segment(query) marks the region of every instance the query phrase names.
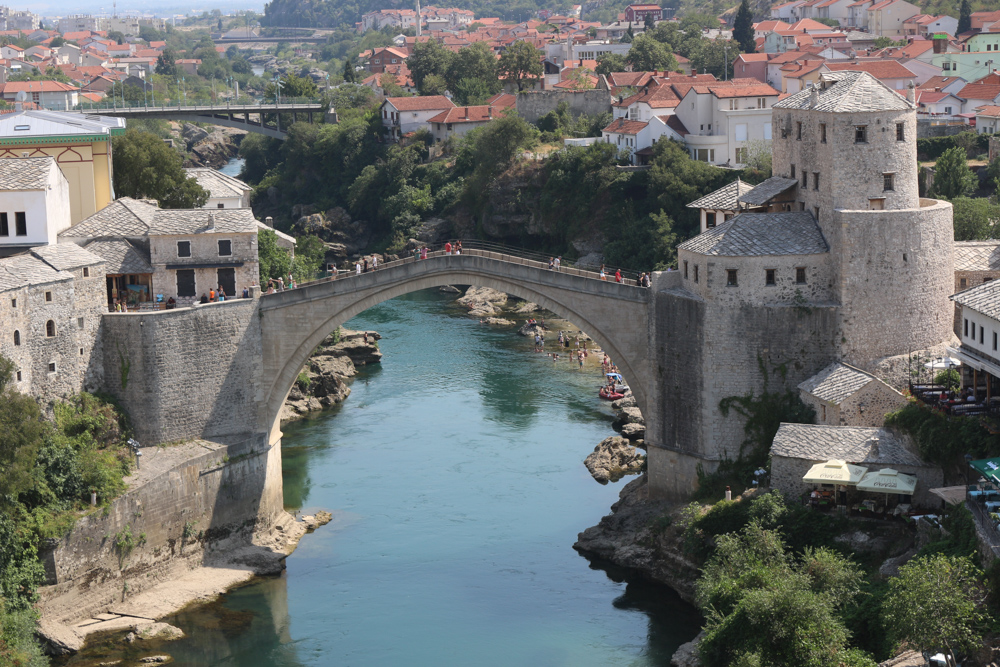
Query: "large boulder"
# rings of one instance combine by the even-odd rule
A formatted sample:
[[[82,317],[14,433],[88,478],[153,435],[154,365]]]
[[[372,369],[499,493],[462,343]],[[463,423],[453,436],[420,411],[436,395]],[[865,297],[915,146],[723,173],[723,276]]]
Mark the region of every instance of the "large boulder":
[[[636,423],[628,423],[623,425],[620,432],[621,436],[631,441],[643,440],[645,435],[645,429],[644,425]]]
[[[634,407],[623,407],[615,420],[612,424],[613,429],[620,431],[626,424],[639,424],[644,426],[644,419],[641,412],[638,408]]]
[[[490,288],[473,286],[468,289],[465,295],[456,299],[457,303],[469,308],[469,315],[481,318],[490,317],[500,313],[503,306],[507,303],[508,297],[506,293]]]
[[[48,620],[43,617],[38,626],[37,633],[47,654],[54,655],[65,655],[77,652],[84,646],[85,637],[69,626],[54,621]]]
[[[627,474],[640,473],[645,461],[645,457],[623,437],[613,436],[603,440],[585,460],[585,464],[596,481],[603,483],[616,481]]]
[[[206,130],[190,123],[185,123],[182,128],[181,133],[189,150],[195,144],[208,137],[209,132]]]

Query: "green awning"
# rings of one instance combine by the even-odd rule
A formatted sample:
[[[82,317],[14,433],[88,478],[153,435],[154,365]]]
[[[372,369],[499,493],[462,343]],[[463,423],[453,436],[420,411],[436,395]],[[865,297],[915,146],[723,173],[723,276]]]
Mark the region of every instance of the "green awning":
[[[993,484],[1000,486],[1000,457],[995,458],[971,461],[969,465],[988,481]]]

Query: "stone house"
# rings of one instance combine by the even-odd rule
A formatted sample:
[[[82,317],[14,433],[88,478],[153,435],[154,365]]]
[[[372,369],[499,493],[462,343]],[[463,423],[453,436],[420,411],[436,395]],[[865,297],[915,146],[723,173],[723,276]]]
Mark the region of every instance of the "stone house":
[[[104,306],[104,260],[72,244],[40,246],[28,252],[0,260],[0,352],[13,360],[16,366],[14,379],[17,389],[46,401],[78,392],[82,388],[94,390],[101,386],[102,370],[99,329]]]
[[[189,305],[211,290],[222,287],[228,297],[240,296],[244,288],[259,284],[259,265],[257,251],[258,222],[249,208],[212,210],[198,209],[174,210],[156,210],[149,228],[150,264],[153,269],[153,285],[156,295],[163,295],[163,299],[175,298],[179,305]]]
[[[743,207],[739,202],[739,197],[751,191],[755,187],[738,179],[737,180],[687,205],[690,208],[696,208],[700,210],[700,229],[702,233],[727,221],[740,212]]]
[[[986,282],[1000,278],[1000,241],[994,240],[984,241],[956,241],[954,245],[955,263],[955,292],[959,292]]]
[[[446,96],[436,96],[400,97],[388,97],[380,107],[383,126],[386,128],[391,139],[398,141],[401,136],[410,132],[428,128],[430,118],[455,107],[454,103]]]
[[[913,446],[906,436],[886,428],[815,425],[781,423],[771,447],[771,486],[792,498],[799,498],[813,489],[814,484],[804,482],[802,478],[813,465],[830,460],[839,460],[868,468],[870,473],[887,467],[916,477],[918,481],[911,504],[917,507],[939,507],[940,499],[929,493],[930,489],[940,487],[943,482],[942,470],[925,462],[913,452]]]
[[[817,424],[833,426],[858,426],[879,427],[884,424],[886,414],[899,409],[906,404],[906,398],[899,392],[869,373],[849,365],[838,362],[827,367],[814,376],[798,385],[801,400],[815,410]]]
[[[8,253],[12,250],[57,243],[57,234],[70,226],[70,201],[68,181],[53,158],[47,156],[28,158],[0,158],[0,253]]]
[[[491,105],[482,105],[478,106],[470,106],[456,107],[443,111],[428,119],[427,123],[436,143],[441,143],[453,137],[461,137],[475,129],[485,126],[501,113],[502,109],[495,108]]]
[[[209,193],[209,199],[203,207],[207,209],[240,208],[249,208],[252,189],[249,185],[238,179],[211,168],[198,167],[184,169],[189,177],[193,177],[201,187]]]

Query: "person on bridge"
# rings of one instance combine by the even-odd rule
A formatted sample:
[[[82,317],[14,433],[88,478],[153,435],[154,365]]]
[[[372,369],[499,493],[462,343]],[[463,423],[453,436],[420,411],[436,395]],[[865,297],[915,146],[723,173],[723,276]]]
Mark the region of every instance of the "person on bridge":
[[[426,260],[428,256],[429,248],[426,246],[424,246],[421,253],[421,259]]]
[[[362,271],[362,266],[360,260],[358,260],[355,267],[356,275],[360,275]]]
[[[550,256],[549,260],[548,265],[549,270],[553,270],[555,265],[554,260],[554,258]]]
[[[445,251],[446,255],[451,255],[452,251],[452,246],[449,240],[445,245]]]
[[[218,293],[217,294],[219,303],[220,302],[224,302],[225,300],[225,293],[223,287],[220,285],[218,289]]]
[[[561,264],[561,256],[557,256],[555,259],[554,263],[554,267],[556,271],[560,270]]]
[[[372,259],[372,269],[373,271],[377,270],[378,266],[378,255],[374,254],[373,254]]]
[[[616,283],[622,283],[622,277],[620,269],[617,269],[615,275],[615,279]]]
[[[460,255],[462,250],[462,243],[459,239],[456,243],[455,252],[456,255]]]
[[[602,280],[606,280],[605,264],[602,264],[600,270],[600,279]]]

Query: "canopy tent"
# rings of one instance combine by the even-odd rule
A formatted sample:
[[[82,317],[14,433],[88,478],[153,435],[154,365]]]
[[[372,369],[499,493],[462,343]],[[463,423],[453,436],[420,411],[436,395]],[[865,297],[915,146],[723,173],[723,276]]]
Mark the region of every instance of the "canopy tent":
[[[952,486],[950,487],[942,487],[930,489],[929,492],[940,498],[949,504],[960,504],[964,502],[966,497],[966,486]]]
[[[953,357],[939,357],[924,364],[924,367],[933,370],[942,370],[954,368],[958,368],[962,365],[961,361]]]
[[[807,483],[822,484],[856,485],[867,472],[867,468],[850,464],[840,460],[829,460],[829,461],[812,466],[802,479]]]
[[[1000,486],[1000,457],[996,458],[970,461],[969,465],[988,481],[993,484]]]
[[[889,494],[901,494],[912,495],[915,489],[917,478],[889,468],[866,473],[856,485],[858,490],[862,491],[879,492]]]

